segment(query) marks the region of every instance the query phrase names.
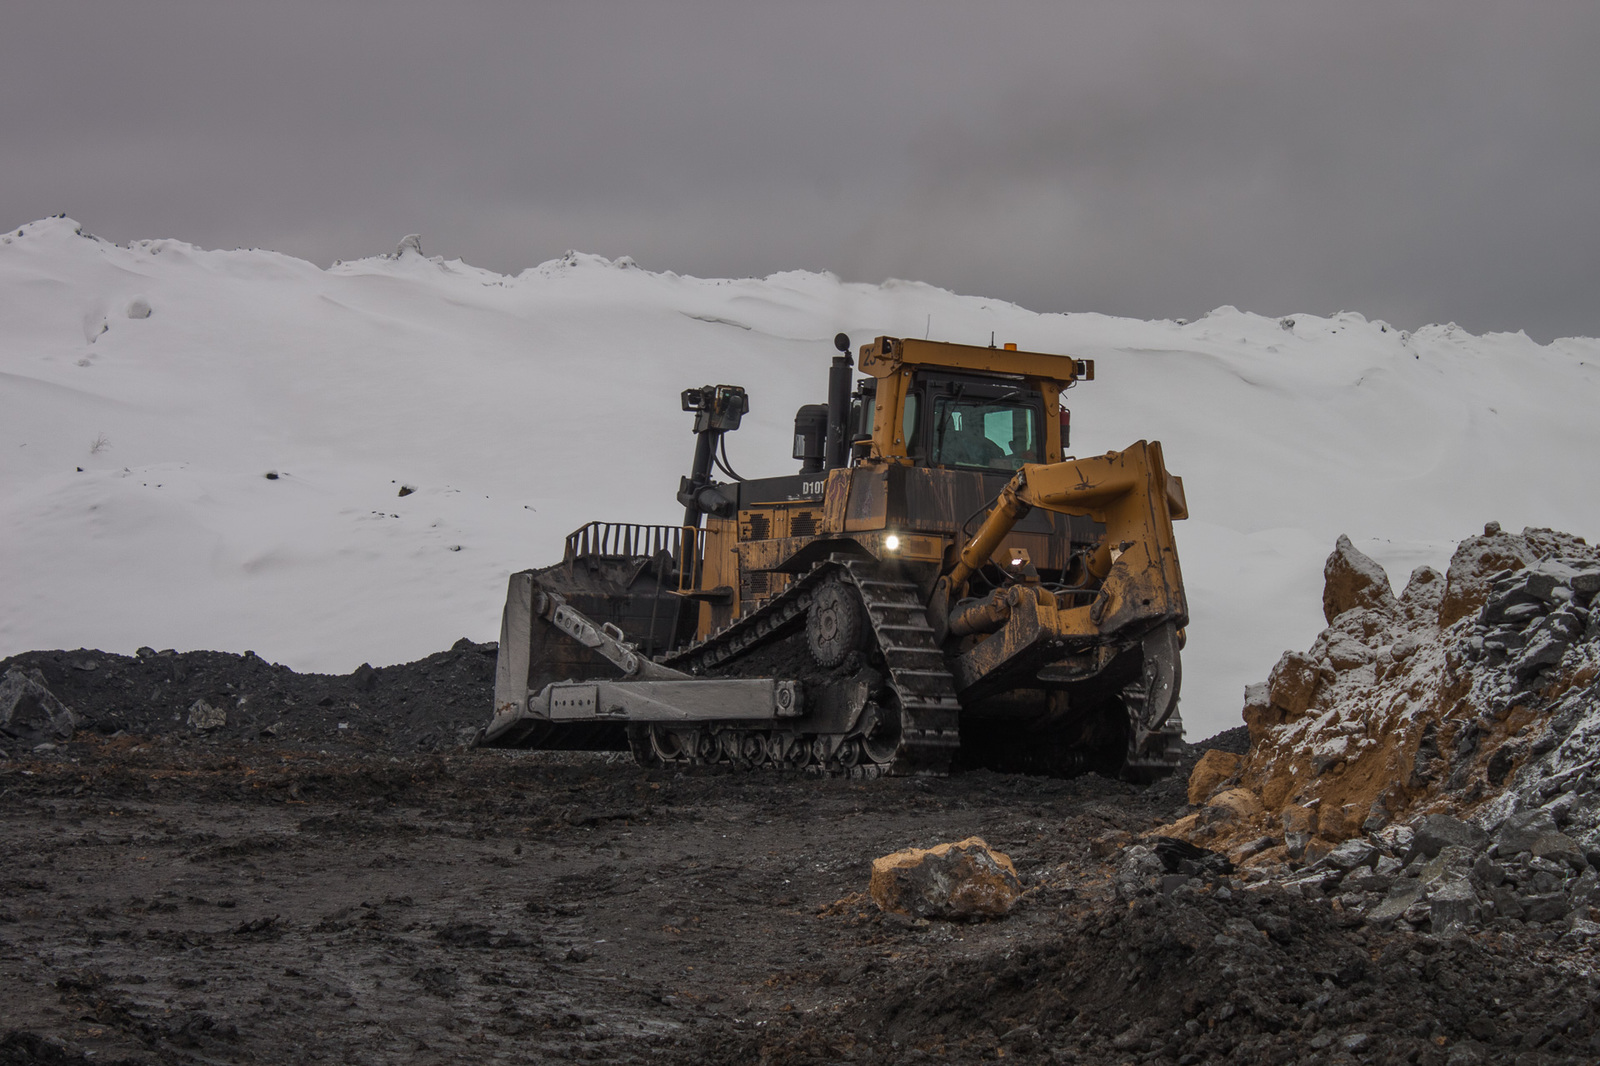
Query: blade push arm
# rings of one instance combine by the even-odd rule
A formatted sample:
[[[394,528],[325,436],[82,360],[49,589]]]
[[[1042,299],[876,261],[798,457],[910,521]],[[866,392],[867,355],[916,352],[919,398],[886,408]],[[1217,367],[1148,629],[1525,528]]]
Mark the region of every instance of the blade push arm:
[[[962,549],[955,567],[943,580],[935,599],[951,605],[965,595],[972,574],[987,562],[1018,521],[1035,507],[1067,515],[1087,516],[1105,525],[1106,535],[1087,561],[1088,571],[1102,583],[1089,617],[1102,634],[1114,633],[1132,626],[1149,627],[1168,619],[1181,626],[1187,623],[1187,608],[1172,529],[1172,519],[1187,517],[1181,480],[1166,473],[1160,443],[1141,441],[1120,452],[1054,464],[1025,464],[1002,492],[980,528]]]

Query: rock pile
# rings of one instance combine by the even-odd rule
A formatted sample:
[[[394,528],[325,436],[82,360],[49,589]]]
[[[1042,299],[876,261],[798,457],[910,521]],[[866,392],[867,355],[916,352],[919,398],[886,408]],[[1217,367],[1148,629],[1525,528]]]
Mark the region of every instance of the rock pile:
[[[212,743],[242,741],[348,748],[392,747],[400,751],[436,751],[455,747],[484,724],[491,710],[496,645],[460,640],[450,649],[412,663],[375,668],[365,664],[348,675],[300,674],[252,654],[142,649],[132,657],[85,649],[29,652],[0,660],[0,759],[53,751],[65,755],[67,748],[92,736],[159,736]]]
[[[1223,853],[1251,879],[1269,878],[1317,897],[1331,897],[1366,922],[1449,932],[1512,922],[1559,926],[1583,937],[1594,931],[1600,897],[1600,552],[1576,537],[1543,529],[1509,534],[1493,523],[1459,546],[1446,573],[1419,567],[1396,597],[1382,568],[1341,537],[1325,568],[1324,614],[1329,625],[1306,652],[1286,652],[1265,683],[1248,687],[1243,714],[1252,742],[1244,755],[1210,750],[1198,762],[1189,782],[1190,813],[1155,832]]]
[[[1311,899],[1332,898],[1342,912],[1378,927],[1417,930],[1447,936],[1484,929],[1532,930],[1576,944],[1599,932],[1600,855],[1558,830],[1549,812],[1538,811],[1507,818],[1492,836],[1479,826],[1445,814],[1428,815],[1416,829],[1396,825],[1373,837],[1348,839],[1283,883]]]

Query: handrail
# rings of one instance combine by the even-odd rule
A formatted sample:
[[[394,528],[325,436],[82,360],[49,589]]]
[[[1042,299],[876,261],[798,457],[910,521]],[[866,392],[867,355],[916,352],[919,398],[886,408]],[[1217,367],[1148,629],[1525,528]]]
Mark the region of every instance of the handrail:
[[[695,526],[646,524],[596,521],[584,525],[566,537],[563,562],[568,564],[585,557],[624,559],[635,558],[653,558],[666,551],[672,559],[678,574],[677,591],[686,592],[698,587],[702,558],[704,531]]]

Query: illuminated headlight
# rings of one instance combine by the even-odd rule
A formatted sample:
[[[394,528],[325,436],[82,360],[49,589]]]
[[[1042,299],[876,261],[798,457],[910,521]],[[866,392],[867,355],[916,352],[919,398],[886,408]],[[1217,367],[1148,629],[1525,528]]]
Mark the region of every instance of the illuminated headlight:
[[[900,538],[894,534],[890,534],[886,536],[884,543],[886,550],[891,551],[897,551],[900,546]]]

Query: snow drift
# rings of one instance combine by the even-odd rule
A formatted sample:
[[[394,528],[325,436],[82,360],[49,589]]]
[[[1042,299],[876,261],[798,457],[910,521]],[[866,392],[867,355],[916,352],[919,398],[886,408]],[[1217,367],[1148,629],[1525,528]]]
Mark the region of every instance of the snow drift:
[[[1099,378],[1073,394],[1075,446],[1084,455],[1160,438],[1195,514],[1178,531],[1192,612],[1183,712],[1194,736],[1237,722],[1244,684],[1263,675],[1284,647],[1311,640],[1324,546],[1340,533],[1391,570],[1446,562],[1458,531],[1487,521],[1600,533],[1600,502],[1584,477],[1600,443],[1594,417],[1600,341],[1568,338],[1541,347],[1522,334],[1475,337],[1449,325],[1407,332],[1351,314],[1267,318],[1224,307],[1192,323],[1046,313],[897,280],[869,286],[804,272],[741,280],[693,279],[575,253],[509,277],[421,254],[416,247],[327,268],[267,251],[208,251],[170,239],[113,246],[60,217],[27,224],[0,238],[0,537],[5,552],[0,654],[53,646],[247,648],[307,671],[416,659],[461,637],[494,638],[507,572],[554,559],[564,534],[589,519],[675,521],[675,481],[687,468],[693,438],[674,398],[682,388],[716,381],[746,385],[754,408],[729,448],[734,467],[749,478],[786,472],[794,408],[822,397],[832,334],[929,336],[1096,358]]]

